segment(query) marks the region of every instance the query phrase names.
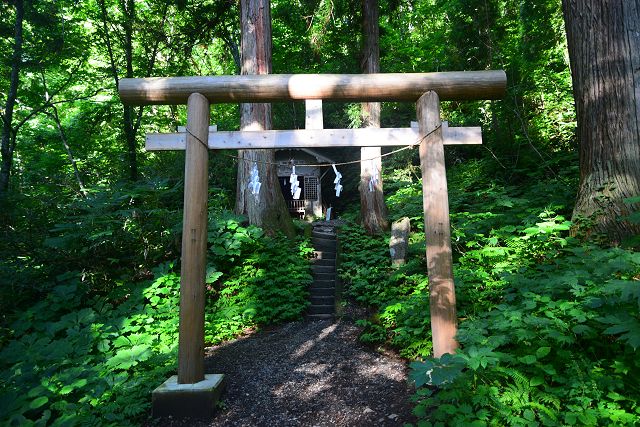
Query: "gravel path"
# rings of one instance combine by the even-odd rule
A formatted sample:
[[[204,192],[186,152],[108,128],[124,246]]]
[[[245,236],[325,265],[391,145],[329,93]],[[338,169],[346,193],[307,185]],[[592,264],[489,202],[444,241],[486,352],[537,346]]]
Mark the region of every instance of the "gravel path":
[[[295,322],[244,337],[207,350],[206,372],[226,374],[226,389],[222,397],[222,408],[212,422],[199,425],[216,426],[398,426],[414,421],[409,400],[412,390],[407,381],[407,368],[402,360],[392,355],[373,352],[362,345],[358,340],[360,329],[349,321]]]

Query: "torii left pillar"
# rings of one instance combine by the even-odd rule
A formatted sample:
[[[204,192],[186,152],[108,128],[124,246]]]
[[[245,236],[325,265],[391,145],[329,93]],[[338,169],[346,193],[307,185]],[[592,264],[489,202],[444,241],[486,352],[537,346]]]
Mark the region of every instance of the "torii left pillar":
[[[208,99],[199,93],[194,93],[189,96],[187,103],[187,125],[184,192],[183,234],[182,243],[178,364],[178,374],[170,378],[163,384],[154,390],[152,396],[154,417],[171,416],[175,417],[208,418],[212,417],[223,387],[223,374],[204,374],[205,275],[206,271],[208,174],[208,143],[210,108]]]

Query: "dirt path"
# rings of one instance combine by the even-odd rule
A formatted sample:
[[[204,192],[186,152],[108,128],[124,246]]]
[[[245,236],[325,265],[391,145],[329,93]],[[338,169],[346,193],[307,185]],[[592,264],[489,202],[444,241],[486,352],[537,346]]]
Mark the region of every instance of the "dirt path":
[[[201,425],[216,426],[398,426],[414,420],[408,398],[413,392],[406,379],[407,370],[404,362],[397,357],[375,353],[358,342],[359,327],[348,321],[293,322],[266,332],[260,332],[207,350],[206,372],[226,374],[227,384],[222,397],[222,408],[212,422]]]

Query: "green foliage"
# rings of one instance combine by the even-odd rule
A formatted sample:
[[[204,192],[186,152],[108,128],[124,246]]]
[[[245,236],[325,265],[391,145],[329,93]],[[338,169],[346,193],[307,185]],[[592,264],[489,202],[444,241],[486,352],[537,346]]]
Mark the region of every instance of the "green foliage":
[[[408,216],[413,220],[408,264],[396,269],[390,265],[385,237],[367,237],[359,226],[349,225],[342,230],[341,241],[344,253],[341,273],[347,292],[359,302],[376,307],[376,315],[358,322],[364,328],[363,341],[394,346],[403,356],[413,359],[411,376],[417,387],[415,412],[423,425],[629,425],[640,423],[640,393],[633,381],[640,374],[636,351],[640,343],[640,255],[620,248],[603,248],[568,237],[571,224],[564,216],[575,187],[565,176],[520,182],[518,187],[488,177],[490,162],[473,161],[450,168],[449,180],[454,264],[459,325],[457,354],[431,359],[428,284],[424,253],[421,183],[408,167],[385,177],[391,219]]]
[[[206,315],[207,323],[205,335],[207,342],[215,343],[234,337],[246,329],[258,324],[283,322],[298,319],[308,304],[308,286],[312,280],[308,260],[313,250],[307,240],[295,240],[295,248],[285,236],[266,237],[261,229],[254,226],[243,227],[239,218],[228,214],[211,220],[209,230],[209,251],[212,260],[207,277],[207,296],[211,303],[211,308]]]
[[[151,391],[175,369],[179,306],[179,274],[170,263],[153,269],[153,279],[144,281],[118,280],[97,286],[97,281],[80,272],[73,272],[60,275],[48,296],[19,315],[9,327],[0,355],[0,425],[135,425],[149,412]],[[205,337],[208,344],[235,337],[247,329],[260,325],[298,319],[307,304],[307,288],[312,279],[308,259],[312,250],[306,240],[291,241],[281,236],[266,237],[260,228],[241,225],[243,219],[225,213],[211,218],[209,233],[209,262],[207,270],[207,296]],[[104,217],[95,216],[97,223],[112,224],[108,210]],[[96,288],[109,290],[97,293]]]
[[[560,1],[394,0],[380,3],[381,72],[416,72],[504,68],[509,79],[504,101],[443,102],[443,117],[453,124],[483,125],[484,147],[447,148],[449,194],[460,325],[460,353],[437,360],[428,359],[431,349],[420,173],[414,149],[385,159],[385,190],[392,220],[406,215],[413,221],[408,264],[392,269],[385,237],[369,237],[351,223],[341,233],[345,256],[340,271],[352,299],[376,307],[376,315],[361,321],[364,341],[395,346],[405,357],[424,360],[413,365],[418,391],[416,412],[424,423],[471,425],[634,424],[638,418],[635,354],[640,343],[638,261],[634,252],[583,245],[566,236],[578,174],[574,134],[575,118]],[[131,110],[141,182],[121,183],[127,161],[124,111],[116,95],[114,75],[209,75],[238,73],[240,39],[235,2],[135,2],[135,12],[112,0],[82,3],[50,0],[26,3],[22,68],[12,126],[16,142],[10,192],[3,196],[0,221],[0,423],[22,425],[125,424],[138,421],[148,406],[149,389],[174,369],[178,275],[166,262],[178,258],[184,153],[145,153],[140,150],[143,132],[170,131],[185,123],[185,107],[156,106]],[[256,325],[298,318],[306,303],[308,244],[270,236],[217,209],[230,206],[236,166],[220,153],[212,153],[209,174],[212,186],[207,287],[206,337],[209,343],[229,339]],[[347,0],[295,2],[273,0],[273,72],[358,73],[362,37],[360,9]],[[10,3],[0,3],[0,74],[10,75],[14,9]],[[359,104],[325,103],[325,128],[358,126]],[[274,103],[275,128],[300,128],[305,120],[302,102]],[[411,103],[384,104],[382,126],[406,126],[416,115]],[[230,104],[213,108],[212,120],[222,130],[238,129],[238,108]],[[61,143],[60,131],[44,103],[45,89],[57,104],[69,151]],[[72,153],[89,194],[83,198],[69,160]],[[345,168],[344,186],[358,182],[358,170]],[[10,79],[0,79],[0,102],[5,103]],[[337,210],[350,201],[330,199]],[[638,237],[624,244],[638,248]],[[358,152],[344,150],[345,159]]]
[[[71,273],[59,278],[59,284],[46,299],[30,308],[11,326],[12,338],[0,352],[0,376],[2,380],[0,391],[0,423],[8,425],[128,425],[148,412],[148,395],[153,387],[161,382],[174,367],[177,341],[177,319],[179,278],[172,270],[170,265],[162,265],[154,270],[155,280],[137,284],[120,285],[107,297],[93,296],[87,292],[79,273]]]
[[[388,253],[388,240],[379,236],[368,236],[360,226],[348,225],[340,229],[340,240],[343,251],[339,274],[348,285],[345,289],[346,294],[361,303],[378,307],[378,312],[374,318],[359,323],[365,328],[362,338],[365,342],[376,343],[387,342],[399,347],[402,355],[410,357],[429,354],[431,350],[430,340],[426,338],[429,326],[425,313],[428,308],[428,296],[425,292],[427,284],[425,275],[420,273],[426,271],[422,260],[413,260],[399,269],[392,269]],[[419,245],[413,245],[412,253]]]
[[[558,258],[506,276],[502,302],[462,322],[458,334],[461,349],[455,356],[465,369],[441,380],[449,371],[440,372],[444,358],[414,363],[413,375],[419,387],[425,384],[438,388],[421,389],[417,397],[417,413],[424,416],[431,412],[430,421],[446,421],[452,425],[465,425],[477,421],[514,425],[537,423],[548,425],[566,424],[593,425],[597,424],[630,425],[639,422],[638,392],[633,380],[640,372],[636,351],[640,334],[637,294],[639,288],[636,276],[640,270],[640,255],[618,249],[605,249],[589,246],[570,245]],[[437,408],[463,401],[472,408],[470,412],[449,414]]]
[[[154,265],[166,259],[175,258],[179,248],[178,236],[180,224],[181,212],[177,209],[178,201],[181,197],[182,185],[169,186],[165,180],[160,182],[132,185],[125,185],[93,191],[87,198],[79,199],[69,206],[64,222],[56,223],[51,232],[51,236],[44,241],[44,245],[56,250],[66,269],[84,269],[85,276],[99,281],[104,279],[96,276],[106,274],[112,279],[136,271],[143,276],[147,272],[139,270],[146,265]],[[86,265],[86,259],[94,260],[90,266]]]

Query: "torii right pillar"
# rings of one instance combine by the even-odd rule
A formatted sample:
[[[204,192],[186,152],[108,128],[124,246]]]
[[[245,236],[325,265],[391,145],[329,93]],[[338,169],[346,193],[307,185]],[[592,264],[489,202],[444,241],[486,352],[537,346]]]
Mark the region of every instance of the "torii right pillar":
[[[446,353],[453,354],[457,347],[456,335],[457,329],[456,298],[453,276],[448,195],[445,165],[443,139],[440,114],[440,103],[438,94],[432,90],[422,95],[417,102],[417,117],[421,142],[419,148],[422,178],[427,265],[428,271],[430,299],[430,309],[433,349],[433,357],[438,358]]]

